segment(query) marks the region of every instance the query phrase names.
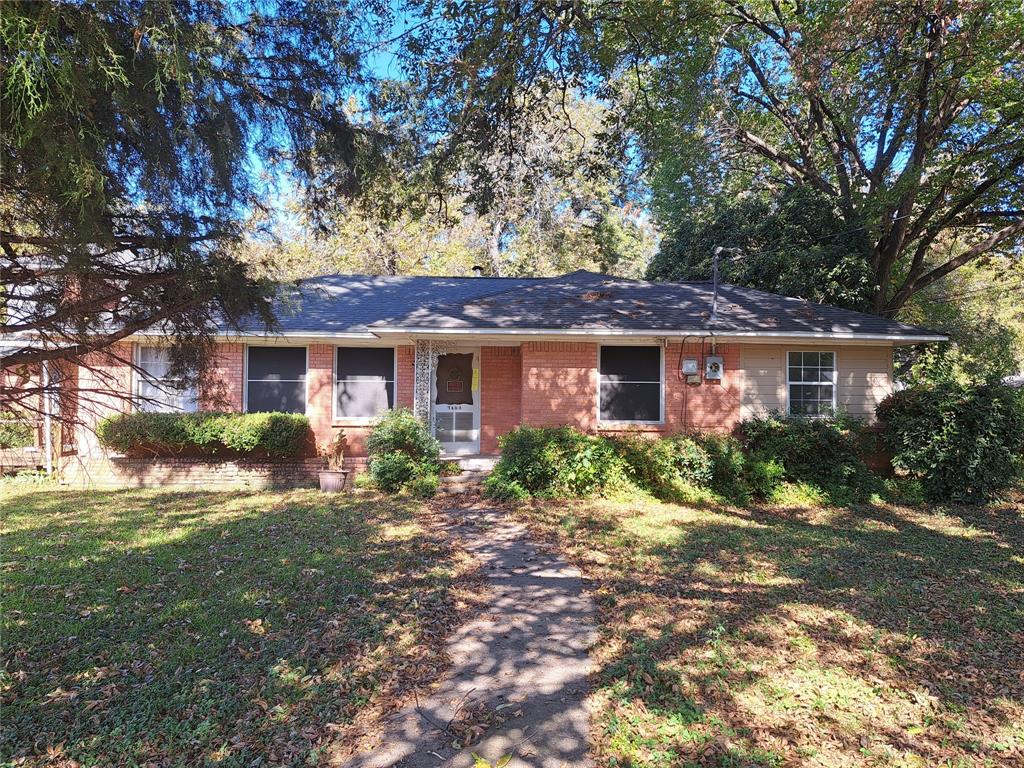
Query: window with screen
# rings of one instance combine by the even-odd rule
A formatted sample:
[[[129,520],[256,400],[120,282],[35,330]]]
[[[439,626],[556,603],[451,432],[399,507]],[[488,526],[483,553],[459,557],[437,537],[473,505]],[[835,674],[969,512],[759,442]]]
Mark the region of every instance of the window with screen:
[[[789,414],[797,416],[828,416],[835,414],[836,388],[836,357],[834,352],[788,352],[788,363]]]
[[[380,415],[395,406],[395,350],[391,348],[336,347],[335,416],[349,418],[372,418]]]
[[[276,411],[294,413],[306,413],[306,347],[272,347],[248,346],[247,351],[247,377],[246,408],[247,412],[267,412]]]
[[[137,405],[140,410],[153,412],[192,411],[196,410],[196,393],[194,388],[183,386],[181,381],[170,376],[171,364],[169,349],[165,347],[140,345],[137,351],[138,372],[136,382],[136,395]]]
[[[601,421],[628,422],[661,422],[662,400],[662,379],[661,348],[656,346],[601,346],[600,351],[600,378],[599,411]]]

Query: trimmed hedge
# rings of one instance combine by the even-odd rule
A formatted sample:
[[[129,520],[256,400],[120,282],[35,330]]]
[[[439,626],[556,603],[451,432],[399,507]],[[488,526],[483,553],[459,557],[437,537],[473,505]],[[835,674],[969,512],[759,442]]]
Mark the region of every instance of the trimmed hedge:
[[[102,446],[124,453],[142,449],[158,454],[175,454],[191,448],[205,454],[215,454],[226,449],[242,453],[262,452],[277,458],[301,456],[311,448],[313,438],[308,418],[304,415],[284,413],[159,413],[137,412],[105,417],[97,426],[97,436]]]
[[[986,501],[1020,477],[1024,451],[1024,392],[999,384],[964,386],[952,383],[944,383],[929,387],[917,387],[893,393],[878,406],[877,414],[883,426],[882,440],[893,455],[893,465],[920,480],[924,496],[930,500]]]

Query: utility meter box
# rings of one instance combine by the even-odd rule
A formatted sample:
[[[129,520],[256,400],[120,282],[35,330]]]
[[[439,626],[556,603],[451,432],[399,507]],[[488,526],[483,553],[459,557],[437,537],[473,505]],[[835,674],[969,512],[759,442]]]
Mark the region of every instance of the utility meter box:
[[[705,358],[705,367],[704,378],[707,380],[722,380],[724,370],[723,357],[715,355],[714,356],[709,356]]]
[[[699,361],[695,358],[687,358],[683,360],[681,373],[685,376],[694,376],[699,375]]]

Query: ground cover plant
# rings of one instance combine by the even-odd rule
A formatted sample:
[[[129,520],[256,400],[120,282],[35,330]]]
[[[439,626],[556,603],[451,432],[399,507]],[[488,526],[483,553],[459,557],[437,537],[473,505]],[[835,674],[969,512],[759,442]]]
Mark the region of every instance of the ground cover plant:
[[[1024,503],[939,508],[880,505],[802,510],[630,501],[526,502],[515,507],[534,529],[564,551],[592,579],[599,610],[600,639],[593,652],[596,661],[594,734],[598,765],[649,768],[692,766],[996,766],[1024,764],[1024,509]]]
[[[347,753],[382,714],[410,696],[411,689],[434,681],[446,662],[442,651],[445,634],[459,621],[459,601],[468,598],[469,559],[442,537],[443,526],[416,501],[367,495],[358,497],[314,492],[82,492],[10,485],[0,488],[4,545],[2,715],[0,719],[0,755],[18,765],[94,765],[231,766],[316,764]]]

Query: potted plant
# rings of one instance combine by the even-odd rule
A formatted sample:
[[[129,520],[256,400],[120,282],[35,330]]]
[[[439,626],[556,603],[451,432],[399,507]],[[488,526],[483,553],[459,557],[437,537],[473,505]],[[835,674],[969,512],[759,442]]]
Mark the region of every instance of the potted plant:
[[[330,492],[339,492],[345,489],[349,470],[343,469],[345,434],[340,430],[321,455],[326,459],[327,469],[319,471],[319,485],[321,491]]]

